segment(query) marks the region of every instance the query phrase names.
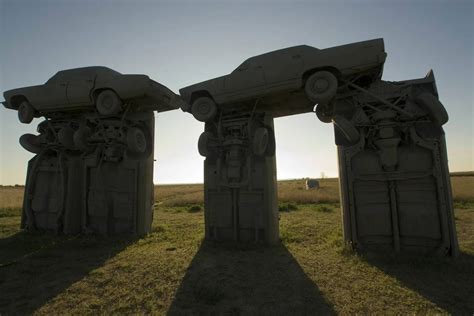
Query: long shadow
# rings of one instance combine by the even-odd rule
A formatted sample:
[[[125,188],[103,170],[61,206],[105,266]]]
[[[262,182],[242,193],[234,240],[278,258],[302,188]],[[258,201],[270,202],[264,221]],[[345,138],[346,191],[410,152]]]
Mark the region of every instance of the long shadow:
[[[324,299],[316,285],[307,276],[289,251],[282,245],[268,248],[256,247],[249,247],[245,248],[205,242],[194,257],[178,289],[168,313],[170,315],[197,314],[247,314],[272,315],[334,314],[331,304]]]
[[[66,289],[72,284],[80,280],[92,270],[102,265],[108,259],[114,256],[137,238],[129,236],[117,236],[112,238],[100,236],[55,236],[51,234],[34,234],[22,232],[0,240],[0,315],[7,314],[30,314],[42,306],[51,299]]]
[[[452,314],[472,315],[474,312],[474,256],[462,252],[458,258],[423,257],[411,255],[388,255],[384,256],[367,253],[362,256],[366,261],[399,280],[403,285],[415,291],[430,301]]]

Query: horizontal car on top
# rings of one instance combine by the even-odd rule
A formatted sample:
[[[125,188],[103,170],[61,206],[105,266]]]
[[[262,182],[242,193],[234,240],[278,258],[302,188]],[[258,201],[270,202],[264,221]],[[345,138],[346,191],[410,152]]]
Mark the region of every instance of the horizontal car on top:
[[[248,59],[228,75],[209,80],[180,89],[180,93],[186,104],[182,110],[193,114],[196,119],[204,122],[212,120],[218,111],[224,111],[246,107],[250,109],[256,107],[261,111],[270,112],[275,117],[312,111],[315,105],[327,106],[333,102],[339,89],[348,81],[365,87],[381,77],[386,56],[383,39],[382,38],[324,49],[303,45],[282,49],[257,56]]]
[[[97,110],[100,115],[116,115],[122,112],[130,106],[135,110],[152,110],[160,112],[176,109],[182,106],[182,99],[166,87],[152,80],[145,75],[122,74],[109,68],[100,66],[93,66],[59,71],[44,84],[5,91],[3,105],[7,108],[17,110],[19,119],[22,123],[30,123],[34,117],[55,115],[61,113],[72,111],[84,111]]]

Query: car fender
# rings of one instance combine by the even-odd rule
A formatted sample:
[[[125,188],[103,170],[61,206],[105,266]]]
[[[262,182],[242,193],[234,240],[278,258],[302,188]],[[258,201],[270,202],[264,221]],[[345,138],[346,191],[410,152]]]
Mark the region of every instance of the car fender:
[[[191,103],[197,92],[199,94],[205,92],[211,96],[217,103],[218,96],[223,93],[224,85],[224,81],[227,76],[223,76],[208,80],[200,83],[185,87],[179,90],[181,96],[186,102]]]
[[[34,96],[39,86],[30,87],[15,89],[4,92],[4,96],[5,100],[2,104],[7,108],[17,110],[20,104],[23,100],[28,100],[34,107],[35,103],[35,99]]]

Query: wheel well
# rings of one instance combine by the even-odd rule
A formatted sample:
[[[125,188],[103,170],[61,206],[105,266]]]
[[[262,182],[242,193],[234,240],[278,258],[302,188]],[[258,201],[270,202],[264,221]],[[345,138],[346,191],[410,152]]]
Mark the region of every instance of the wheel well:
[[[10,104],[11,104],[13,108],[18,109],[19,105],[24,101],[28,101],[28,99],[23,95],[16,95],[10,98]]]
[[[333,74],[339,79],[341,75],[340,71],[336,68],[335,67],[327,66],[328,67],[323,67],[315,68],[308,70],[303,73],[302,79],[303,87],[306,82],[307,79],[313,74],[318,71],[322,71],[322,70],[331,72]]]
[[[211,94],[206,90],[199,90],[201,91],[196,91],[191,94],[191,105],[197,98],[204,97],[208,97],[214,100]]]

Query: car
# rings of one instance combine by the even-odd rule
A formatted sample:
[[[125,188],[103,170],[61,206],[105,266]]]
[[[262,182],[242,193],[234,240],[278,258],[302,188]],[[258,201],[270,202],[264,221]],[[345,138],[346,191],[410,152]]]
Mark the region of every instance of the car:
[[[186,103],[183,111],[192,113],[197,120],[204,122],[211,121],[218,111],[233,110],[239,110],[243,107],[252,110],[255,106],[258,110],[271,113],[273,117],[302,113],[312,111],[315,105],[326,106],[333,104],[338,90],[348,82],[362,86],[367,86],[381,77],[386,56],[383,38],[360,42],[324,49],[320,49],[306,45],[296,46],[278,50],[250,58],[245,61],[228,75],[209,80],[180,89],[180,94]]]
[[[154,110],[160,112],[176,109],[182,106],[182,99],[166,87],[152,80],[145,75],[122,74],[109,68],[101,66],[86,67],[64,70],[58,72],[48,80],[46,84],[15,89],[4,92],[5,101],[1,103],[7,108],[17,110],[19,119],[23,123],[30,123],[34,117],[44,116],[48,117],[60,115],[67,112],[78,111],[97,111],[100,115],[111,116],[120,114],[131,106],[136,110]]]

